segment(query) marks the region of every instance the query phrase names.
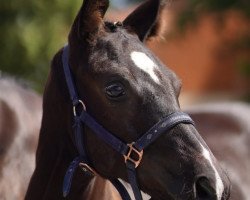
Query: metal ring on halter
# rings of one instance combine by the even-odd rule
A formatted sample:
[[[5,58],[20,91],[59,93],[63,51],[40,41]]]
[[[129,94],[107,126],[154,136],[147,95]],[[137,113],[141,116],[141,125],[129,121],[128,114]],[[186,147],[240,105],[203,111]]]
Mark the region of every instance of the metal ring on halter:
[[[97,176],[98,174],[96,171],[87,164],[82,162],[81,163],[80,161],[79,166],[84,172],[88,172],[89,173],[93,176]]]
[[[124,154],[125,163],[129,162],[128,161],[132,162],[135,166],[136,169],[139,165],[142,159],[143,155],[143,149],[142,151],[138,151],[133,145],[134,145],[134,142],[126,145],[129,147],[128,153],[125,156]],[[137,155],[137,158],[132,158],[132,156],[131,158],[132,154]]]
[[[80,105],[82,106],[82,110],[85,111],[86,111],[86,107],[82,100],[78,100],[78,104],[73,106],[73,113],[76,118],[77,115],[76,108],[79,104]]]

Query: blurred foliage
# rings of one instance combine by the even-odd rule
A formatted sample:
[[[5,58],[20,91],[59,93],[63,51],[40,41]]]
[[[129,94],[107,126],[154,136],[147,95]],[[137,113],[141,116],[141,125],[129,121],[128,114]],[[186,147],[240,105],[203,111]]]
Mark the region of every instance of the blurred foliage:
[[[238,59],[235,65],[239,70],[243,77],[249,78],[250,76],[250,40],[250,35],[242,35],[233,45],[232,43],[231,50],[233,52],[241,52],[241,56]]]
[[[82,2],[82,0],[61,1],[62,0],[45,0],[41,1],[25,0],[0,0],[0,70],[6,73],[14,75],[29,80],[29,81],[35,89],[41,92],[44,84],[46,80],[51,60],[56,51],[66,43],[69,29],[74,17]]]
[[[237,66],[240,70],[240,72],[241,72],[243,76],[249,77],[250,75],[250,61],[244,58],[242,58],[238,60]]]
[[[42,92],[49,70],[50,62],[57,50],[63,46],[67,41],[67,36],[70,27],[77,12],[81,5],[83,0],[70,0],[72,1],[50,0],[37,1],[29,0],[1,0],[0,3],[0,72],[7,73],[28,80],[36,91]],[[124,3],[131,3],[140,0],[128,0]],[[118,4],[121,3],[121,0],[117,0]]]

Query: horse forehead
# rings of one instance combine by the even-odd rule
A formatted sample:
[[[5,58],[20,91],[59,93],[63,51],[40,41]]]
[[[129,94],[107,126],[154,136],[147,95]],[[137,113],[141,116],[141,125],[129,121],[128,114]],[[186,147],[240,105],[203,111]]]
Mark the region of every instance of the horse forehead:
[[[98,40],[98,44],[96,47],[96,52],[94,59],[101,61],[97,69],[101,68],[101,70],[111,72],[111,71],[116,72],[123,74],[124,70],[127,73],[133,74],[134,78],[139,79],[147,77],[148,81],[156,83],[159,87],[159,85],[169,84],[169,81],[166,83],[166,80],[174,79],[175,81],[175,76],[155,57],[153,53],[138,40],[138,38],[123,31],[124,30],[120,30],[114,34],[108,34]],[[147,76],[142,76],[141,77],[142,73],[149,75]],[[161,84],[162,80],[164,83]],[[164,78],[161,77],[168,77]]]
[[[133,51],[130,53],[130,57],[136,67],[148,74],[151,78],[152,80],[158,84],[160,84],[160,82],[159,78],[156,73],[157,70],[158,72],[158,66],[146,53],[138,51]]]

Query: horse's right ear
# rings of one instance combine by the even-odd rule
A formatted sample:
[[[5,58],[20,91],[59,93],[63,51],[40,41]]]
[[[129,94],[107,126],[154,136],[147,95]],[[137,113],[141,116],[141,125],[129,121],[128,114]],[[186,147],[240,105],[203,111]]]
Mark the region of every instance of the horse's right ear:
[[[82,41],[88,41],[92,39],[98,32],[103,25],[103,18],[109,6],[109,0],[83,0],[83,3],[81,8],[73,24],[71,32],[72,37],[76,37]]]

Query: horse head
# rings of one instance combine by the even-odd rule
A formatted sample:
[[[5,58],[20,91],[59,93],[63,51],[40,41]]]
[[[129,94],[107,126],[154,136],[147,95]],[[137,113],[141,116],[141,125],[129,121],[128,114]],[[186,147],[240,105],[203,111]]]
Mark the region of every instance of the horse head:
[[[109,0],[86,0],[74,22],[69,36],[70,62],[71,69],[77,85],[77,89],[87,108],[88,112],[101,124],[118,138],[127,143],[135,141],[155,124],[172,113],[180,110],[178,99],[181,87],[181,83],[176,74],[167,67],[145,46],[144,42],[157,34],[160,26],[160,14],[167,2],[162,0],[149,0],[141,5],[122,22],[105,22],[103,18],[109,5]],[[189,124],[179,124],[170,131],[166,133],[145,149],[142,161],[137,170],[140,188],[155,199],[186,199],[190,198],[205,199],[227,199],[229,194],[229,181],[206,144],[194,127]],[[101,140],[90,130],[86,128],[86,141],[88,154],[92,164],[99,174],[106,178],[120,178],[128,182],[123,158]]]
[[[162,0],[148,0],[131,13],[123,22],[107,22],[103,19],[109,4],[109,0],[85,0],[73,24],[69,37],[68,51],[70,68],[79,97],[85,104],[87,112],[100,124],[117,138],[127,144],[136,141],[155,125],[173,113],[180,111],[178,99],[181,88],[181,82],[172,70],[166,66],[143,44],[150,38],[158,34],[160,26],[160,15],[167,1]],[[229,199],[229,180],[206,144],[192,124],[180,123],[164,133],[145,149],[140,165],[136,169],[139,188],[154,199]],[[66,84],[62,73],[61,51],[54,60],[58,73],[51,73],[44,95],[44,114],[49,124],[55,127],[50,134],[55,134],[60,127],[61,132],[67,130],[68,139],[72,139],[72,121],[73,115]],[[123,157],[96,135],[93,130],[85,126],[84,142],[91,165],[100,176],[112,180],[116,178],[129,182]],[[56,96],[48,109],[47,99],[52,101],[52,97],[60,90],[64,99],[58,100],[61,95]],[[72,142],[68,142],[72,153],[76,150]],[[60,122],[56,124],[50,121],[58,120],[60,114]],[[42,152],[41,144],[38,148],[38,155]],[[58,89],[52,88],[51,84],[56,84]],[[42,132],[47,128],[42,125]],[[58,115],[52,116],[52,111]],[[54,140],[58,142],[59,136]],[[146,136],[150,139],[151,135]],[[51,148],[55,148],[54,144]]]

